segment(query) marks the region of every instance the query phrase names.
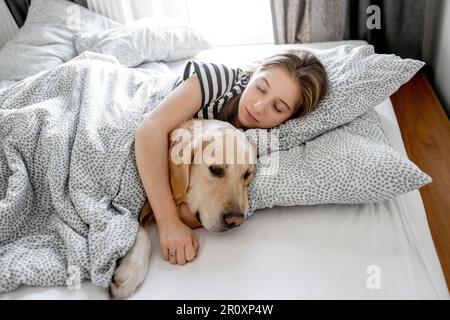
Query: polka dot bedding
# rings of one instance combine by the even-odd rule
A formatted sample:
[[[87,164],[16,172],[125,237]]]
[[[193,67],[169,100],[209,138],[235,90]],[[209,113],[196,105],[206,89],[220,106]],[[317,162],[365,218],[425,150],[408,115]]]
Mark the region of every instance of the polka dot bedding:
[[[133,146],[134,132],[144,114],[160,103],[175,83],[176,78],[153,77],[120,66],[115,58],[87,52],[67,63],[25,79],[12,86],[0,91],[0,292],[10,291],[21,285],[45,286],[66,285],[69,270],[76,270],[81,279],[91,279],[94,284],[105,287],[109,284],[118,259],[124,255],[134,242],[138,226],[137,217],[146,197],[136,169]]]
[[[327,71],[329,86],[328,94],[319,104],[316,110],[307,116],[289,121],[273,129],[249,129],[245,133],[258,147],[259,160],[255,177],[250,186],[249,194],[250,214],[256,209],[283,206],[324,204],[365,203],[387,200],[416,189],[431,182],[431,178],[408,159],[392,149],[373,108],[391,96],[401,85],[408,81],[424,65],[422,61],[407,59],[391,54],[376,54],[372,45],[357,46],[344,45],[326,50],[309,50],[319,58]]]
[[[323,134],[318,137],[299,146],[265,155],[258,159],[258,165],[254,179],[250,185],[249,194],[250,214],[258,209],[279,206],[309,205],[326,204],[358,204],[382,201],[391,199],[399,195],[419,188],[431,182],[431,178],[407,158],[392,148],[388,139],[382,128],[381,123],[375,110],[371,110],[349,123]]]

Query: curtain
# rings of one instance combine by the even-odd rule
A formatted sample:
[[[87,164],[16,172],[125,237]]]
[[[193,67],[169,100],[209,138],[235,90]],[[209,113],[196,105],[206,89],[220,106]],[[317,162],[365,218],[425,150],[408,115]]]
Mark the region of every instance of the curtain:
[[[422,59],[422,49],[425,14],[425,0],[350,0],[351,17],[346,27],[346,31],[347,39],[363,39],[374,45],[378,53],[394,53],[406,58]],[[367,16],[366,10],[371,5],[377,5],[381,10],[381,28],[372,30],[368,29],[366,25]]]
[[[25,21],[27,15],[31,0],[5,0],[5,2],[7,6],[19,28],[22,27]],[[81,5],[85,7],[87,7],[87,0],[68,0],[70,1]]]
[[[275,43],[302,43],[345,40],[365,40],[374,46],[377,53],[394,53],[403,57],[422,59],[422,44],[425,10],[425,0],[271,0],[271,6]],[[379,12],[372,11],[367,12],[370,6],[375,6]],[[367,25],[375,21],[380,23],[373,28]]]
[[[307,27],[308,22],[307,20],[308,16],[306,13],[307,9],[306,7],[310,2],[309,0],[301,1],[277,0],[271,0],[272,21],[275,43],[279,44],[290,43],[299,43],[308,42],[309,36],[300,33],[310,31]]]

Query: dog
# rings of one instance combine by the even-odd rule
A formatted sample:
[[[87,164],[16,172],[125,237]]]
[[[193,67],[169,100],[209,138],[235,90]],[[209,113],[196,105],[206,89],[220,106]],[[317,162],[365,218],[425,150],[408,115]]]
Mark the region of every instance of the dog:
[[[181,220],[192,229],[202,227],[211,232],[226,232],[243,224],[248,213],[248,187],[254,176],[256,160],[256,146],[247,139],[242,129],[238,129],[227,122],[216,120],[206,120],[192,119],[183,123],[170,133],[169,163],[170,183],[175,202],[179,209]],[[140,224],[136,239],[132,247],[120,261],[119,265],[115,272],[109,289],[112,299],[124,299],[130,296],[144,280],[148,270],[149,259],[151,247],[150,238],[150,224],[155,221],[150,204],[147,199],[140,212],[139,219]]]

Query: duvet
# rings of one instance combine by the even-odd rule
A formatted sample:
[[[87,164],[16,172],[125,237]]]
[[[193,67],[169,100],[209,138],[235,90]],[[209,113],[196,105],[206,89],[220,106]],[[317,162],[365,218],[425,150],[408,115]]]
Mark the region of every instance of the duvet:
[[[59,286],[68,284],[67,279],[82,281],[89,278],[97,286],[108,286],[118,259],[124,255],[134,242],[138,226],[137,218],[146,196],[140,181],[134,159],[134,132],[145,114],[160,103],[173,86],[175,78],[148,75],[121,66],[115,58],[105,55],[86,52],[69,62],[25,79],[0,91],[0,293],[12,290],[21,285],[44,286]]]

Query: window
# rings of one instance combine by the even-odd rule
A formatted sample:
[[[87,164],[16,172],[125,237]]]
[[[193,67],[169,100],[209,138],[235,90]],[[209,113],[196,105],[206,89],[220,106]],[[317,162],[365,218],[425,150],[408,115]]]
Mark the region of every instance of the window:
[[[272,18],[271,20],[270,2],[266,0],[186,0],[188,20],[191,25],[203,34],[206,39],[216,46],[246,44],[269,43],[273,43]]]
[[[134,15],[135,19],[151,16],[165,18],[172,18],[189,24],[197,30],[212,44],[216,46],[222,46],[252,44],[274,43],[270,5],[270,0],[149,0],[132,0]]]

